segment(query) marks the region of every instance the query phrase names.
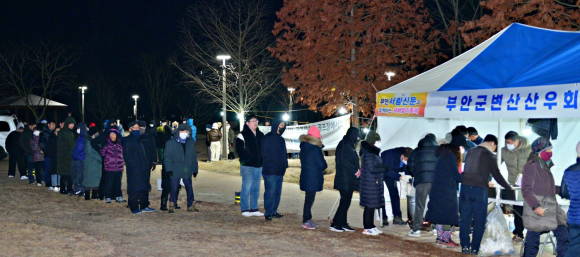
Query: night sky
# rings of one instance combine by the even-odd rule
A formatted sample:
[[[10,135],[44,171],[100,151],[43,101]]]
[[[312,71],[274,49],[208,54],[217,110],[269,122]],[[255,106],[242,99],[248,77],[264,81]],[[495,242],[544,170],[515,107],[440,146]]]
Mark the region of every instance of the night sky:
[[[154,54],[163,57],[173,53],[180,53],[175,44],[179,36],[179,23],[185,18],[189,5],[196,0],[114,0],[37,0],[4,0],[0,6],[0,43],[4,45],[10,42],[30,42],[41,41],[70,46],[79,53],[79,60],[72,70],[78,84],[98,74],[128,80],[137,79],[135,67],[141,54]],[[77,97],[78,92],[72,92],[67,96],[56,97],[55,100],[60,100],[69,105],[73,111],[78,109],[78,100],[71,102],[71,96]],[[273,0],[272,27],[275,20],[275,12],[282,6],[282,0]]]

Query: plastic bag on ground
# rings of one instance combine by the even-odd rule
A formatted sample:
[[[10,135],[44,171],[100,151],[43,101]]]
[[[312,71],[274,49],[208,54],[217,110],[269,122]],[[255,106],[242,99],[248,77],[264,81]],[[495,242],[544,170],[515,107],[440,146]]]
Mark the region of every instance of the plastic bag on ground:
[[[485,229],[480,247],[478,256],[517,255],[512,240],[512,234],[509,229],[505,218],[499,206],[496,206],[487,216]]]

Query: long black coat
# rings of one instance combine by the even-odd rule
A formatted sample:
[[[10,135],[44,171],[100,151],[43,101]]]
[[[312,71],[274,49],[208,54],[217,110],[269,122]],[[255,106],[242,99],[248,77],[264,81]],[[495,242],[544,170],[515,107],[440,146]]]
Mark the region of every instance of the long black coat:
[[[261,147],[261,154],[263,162],[262,175],[271,175],[284,176],[285,173],[288,166],[287,154],[287,150],[285,140],[282,135],[278,134],[278,128],[281,122],[278,120],[274,120],[271,124],[271,132],[270,132],[262,138]]]
[[[24,150],[20,147],[19,143],[20,135],[21,137],[21,132],[17,131],[12,131],[8,136],[6,139],[6,150],[8,154],[13,156],[16,158],[19,156],[23,156],[24,154]]]
[[[147,132],[140,137],[142,144],[143,144],[147,159],[150,165],[157,162],[157,149],[154,134],[153,135],[151,132]]]
[[[72,154],[76,139],[76,135],[73,131],[68,128],[68,124],[75,124],[75,119],[69,116],[65,120],[64,128],[60,130],[57,137],[57,175],[71,175],[72,158]]]
[[[150,168],[143,145],[140,141],[139,137],[131,134],[122,140],[123,152],[123,157],[126,166],[127,182],[127,192],[129,193],[144,190],[150,190],[150,185],[149,179],[150,173],[149,168]]]
[[[435,176],[430,193],[430,200],[428,204],[428,210],[425,219],[435,224],[450,225],[459,225],[457,187],[458,189],[458,183],[462,181],[462,176],[459,172],[457,161],[455,156],[451,150],[445,148],[448,145],[443,145],[436,149],[436,155],[437,159],[435,171]]]
[[[437,149],[438,145],[435,139],[429,137],[425,137],[419,141],[418,147],[412,152],[409,158],[408,163],[408,170],[410,174],[414,177],[413,181],[413,185],[416,186],[422,183],[432,183],[434,179],[435,175],[435,169],[437,158],[435,155],[435,150]]]
[[[302,135],[299,137],[300,143],[300,159],[301,163],[300,186],[301,191],[310,192],[322,191],[324,182],[323,171],[327,168],[327,164],[324,158],[322,151],[323,146],[321,140],[309,135]]]
[[[367,208],[383,208],[385,203],[384,194],[384,185],[383,180],[386,169],[382,164],[382,161],[379,155],[380,149],[371,145],[364,140],[361,144],[360,154],[362,158],[362,166],[360,180],[360,205]]]
[[[335,159],[336,165],[336,173],[334,183],[334,189],[349,191],[355,191],[359,190],[360,179],[355,176],[355,173],[360,169],[359,157],[355,148],[359,131],[357,128],[352,127],[348,129],[347,133],[339,143],[336,149]]]

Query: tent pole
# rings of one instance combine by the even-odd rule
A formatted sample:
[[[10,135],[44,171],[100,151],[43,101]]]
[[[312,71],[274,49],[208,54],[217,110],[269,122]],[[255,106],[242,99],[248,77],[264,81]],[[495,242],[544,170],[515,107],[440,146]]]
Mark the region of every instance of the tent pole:
[[[502,120],[501,117],[498,121],[498,134],[497,139],[498,137],[497,154],[497,159],[498,167],[500,167],[502,158],[501,157],[501,146],[503,145],[504,141],[501,131]]]

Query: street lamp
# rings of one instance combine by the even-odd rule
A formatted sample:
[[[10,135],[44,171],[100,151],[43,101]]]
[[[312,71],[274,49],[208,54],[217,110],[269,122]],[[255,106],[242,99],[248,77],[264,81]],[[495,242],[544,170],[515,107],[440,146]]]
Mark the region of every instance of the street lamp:
[[[290,117],[288,113],[285,113],[283,116],[283,121],[289,121]]]
[[[87,86],[85,85],[82,86],[78,88],[81,90],[82,96],[82,122],[85,122],[85,90],[87,90]]]
[[[391,81],[391,77],[392,77],[396,75],[395,72],[391,71],[388,71],[384,73],[388,78],[389,81]]]
[[[295,90],[296,89],[292,87],[288,87],[287,89],[289,93],[290,100],[289,105],[288,119],[289,121],[292,117],[293,101],[293,93]]]
[[[343,107],[341,107],[338,112],[339,112],[339,114],[343,115],[347,113],[346,109]]]
[[[137,100],[139,97],[138,95],[134,95],[131,97],[135,100],[134,111],[135,120],[137,120]]]
[[[222,100],[222,154],[222,158],[227,158],[227,152],[228,148],[226,138],[227,117],[226,112],[226,60],[232,59],[230,55],[218,55],[217,58],[218,60],[222,60],[223,76]]]

